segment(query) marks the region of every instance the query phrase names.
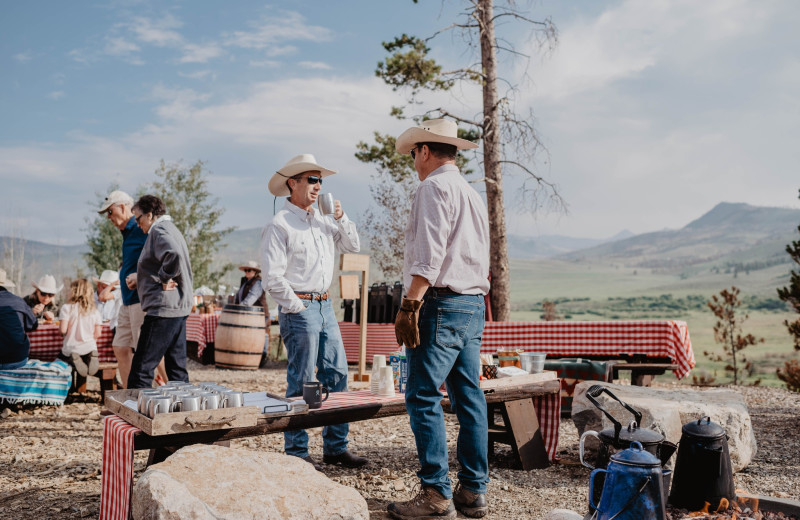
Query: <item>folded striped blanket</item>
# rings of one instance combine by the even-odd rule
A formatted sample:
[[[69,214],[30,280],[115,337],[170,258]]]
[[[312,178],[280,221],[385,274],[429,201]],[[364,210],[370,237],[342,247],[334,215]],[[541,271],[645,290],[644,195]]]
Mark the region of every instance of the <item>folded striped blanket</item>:
[[[68,364],[60,360],[45,362],[38,360],[29,360],[27,364],[17,369],[11,370],[0,370],[0,403],[6,402],[10,404],[28,404],[61,405],[65,401],[72,382],[72,369]]]

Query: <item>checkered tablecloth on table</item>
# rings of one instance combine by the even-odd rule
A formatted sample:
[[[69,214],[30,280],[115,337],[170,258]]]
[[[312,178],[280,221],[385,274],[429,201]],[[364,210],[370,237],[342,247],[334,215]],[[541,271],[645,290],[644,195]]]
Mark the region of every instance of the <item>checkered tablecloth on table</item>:
[[[187,317],[186,326],[186,340],[198,343],[198,356],[201,356],[207,344],[215,342],[215,333],[218,325],[220,314],[214,313],[212,314],[191,314]]]
[[[618,357],[623,354],[670,358],[679,367],[673,372],[677,378],[684,378],[695,365],[695,360],[687,324],[683,321],[669,320],[654,321],[609,321],[487,322],[483,334],[482,353],[496,353],[499,348],[517,348],[533,352],[544,352],[551,358],[589,356]],[[367,363],[376,354],[387,354],[398,349],[394,333],[394,324],[367,324]],[[339,322],[348,362],[357,363],[359,354],[359,324]]]
[[[40,324],[35,331],[27,333],[31,346],[29,358],[44,361],[54,361],[61,351],[63,344],[63,337],[59,330],[59,325],[55,324]],[[103,324],[101,335],[97,342],[99,357],[100,362],[117,362],[111,345],[113,337],[111,330],[107,324]]]
[[[128,520],[130,515],[134,468],[134,435],[141,430],[115,415],[104,418],[103,424],[103,439],[101,489],[100,520]]]

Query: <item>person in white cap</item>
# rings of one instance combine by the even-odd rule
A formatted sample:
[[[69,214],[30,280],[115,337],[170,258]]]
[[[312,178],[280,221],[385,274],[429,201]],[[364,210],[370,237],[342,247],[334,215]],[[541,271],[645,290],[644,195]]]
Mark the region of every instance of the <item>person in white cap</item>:
[[[61,288],[57,286],[54,276],[47,274],[40,278],[37,282],[31,282],[34,288],[34,292],[26,296],[24,300],[32,309],[37,319],[41,319],[51,323],[58,313],[59,307],[55,302],[55,295],[60,292]]]
[[[10,370],[22,367],[27,363],[30,350],[30,343],[26,333],[35,330],[38,326],[38,322],[30,306],[26,304],[24,300],[7,290],[16,286],[8,277],[5,269],[0,269],[0,370]]]
[[[256,261],[250,260],[239,266],[239,270],[243,271],[244,275],[241,279],[240,286],[234,298],[234,304],[250,306],[260,306],[264,309],[265,315],[265,323],[269,325],[269,311],[266,299],[266,294],[263,289],[261,274],[261,270]],[[269,329],[267,326],[264,347],[259,367],[263,368],[266,364],[268,356],[269,342],[270,340]]]
[[[339,201],[335,201],[332,218],[314,210],[313,206],[320,193],[323,179],[337,173],[318,164],[313,154],[302,154],[291,159],[270,178],[268,188],[275,197],[288,197],[283,207],[262,231],[261,252],[264,272],[262,286],[279,305],[278,320],[288,356],[286,397],[302,396],[304,382],[319,381],[332,392],[346,391],[348,374],[346,357],[340,332],[328,292],[333,276],[335,248],[346,253],[359,252],[360,244],[355,224],[346,217]],[[323,462],[330,464],[340,463],[348,467],[360,467],[368,462],[365,458],[354,455],[347,449],[349,424],[327,426],[323,431]],[[308,452],[308,436],[305,430],[285,431],[285,453],[299,457],[320,469]]]
[[[99,278],[93,276],[93,280],[96,285],[96,291],[94,296],[95,306],[101,315],[103,323],[108,323],[109,328],[114,332],[117,326],[119,313],[122,305],[122,297],[120,287],[119,272],[105,269]]]
[[[411,155],[421,183],[416,192],[405,231],[404,286],[406,293],[396,317],[395,330],[398,343],[405,344],[409,370],[405,397],[411,428],[415,436],[419,461],[420,493],[410,501],[390,503],[387,510],[395,518],[456,518],[456,509],[471,518],[487,515],[486,486],[488,479],[488,431],[486,402],[478,381],[481,370],[480,352],[485,310],[484,297],[489,289],[489,231],[487,210],[481,196],[466,182],[455,162],[458,150],[477,148],[476,144],[457,137],[457,125],[451,121],[435,118],[407,130],[396,139],[396,152]],[[460,465],[457,487],[452,491],[449,475],[448,450],[440,387],[445,384],[458,420],[457,458]]]

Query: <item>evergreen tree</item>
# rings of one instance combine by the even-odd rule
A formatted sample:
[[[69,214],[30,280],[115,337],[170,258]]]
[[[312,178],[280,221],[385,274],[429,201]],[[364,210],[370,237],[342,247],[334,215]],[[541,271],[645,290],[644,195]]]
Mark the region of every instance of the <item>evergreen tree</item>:
[[[91,217],[85,217],[87,237],[88,252],[83,255],[90,271],[99,275],[105,270],[119,271],[121,265],[122,257],[122,235],[119,230],[109,219],[105,213],[97,214],[97,208],[101,207],[106,196],[113,191],[119,189],[119,183],[113,182],[105,192],[95,192],[95,199],[87,202]]]
[[[753,372],[753,366],[740,351],[757,343],[764,342],[764,338],[757,338],[751,334],[743,334],[742,323],[748,319],[749,315],[737,316],[737,311],[743,302],[739,299],[740,290],[733,285],[730,290],[723,289],[718,296],[713,294],[712,299],[706,303],[718,320],[713,327],[715,341],[722,345],[723,355],[706,351],[704,354],[713,361],[726,362],[725,370],[732,373],[734,385],[738,385],[741,377],[742,381]],[[758,384],[761,380],[757,380],[754,384]]]

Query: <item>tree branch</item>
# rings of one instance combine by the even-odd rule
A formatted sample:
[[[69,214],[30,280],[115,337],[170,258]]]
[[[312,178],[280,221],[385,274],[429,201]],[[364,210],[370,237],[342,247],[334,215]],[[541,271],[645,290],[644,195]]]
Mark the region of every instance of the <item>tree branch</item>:
[[[475,126],[483,129],[483,124],[478,122],[461,117],[454,114],[442,108],[437,108],[432,110],[428,112],[434,111],[438,112],[444,116],[447,116],[457,121]]]

